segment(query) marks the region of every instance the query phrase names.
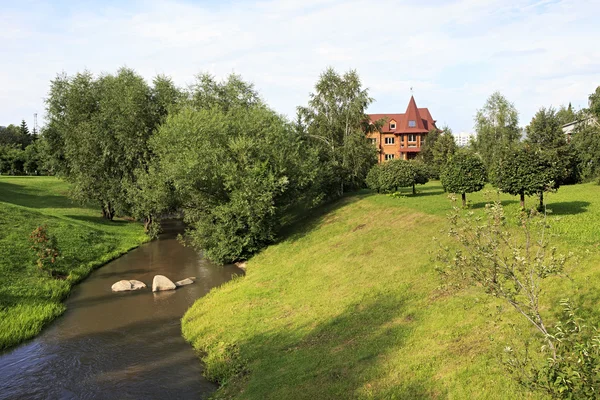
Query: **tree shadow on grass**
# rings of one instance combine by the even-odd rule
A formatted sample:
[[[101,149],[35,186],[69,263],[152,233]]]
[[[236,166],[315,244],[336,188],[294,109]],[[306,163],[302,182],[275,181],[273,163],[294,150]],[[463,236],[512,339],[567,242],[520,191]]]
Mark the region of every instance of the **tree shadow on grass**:
[[[132,222],[127,220],[117,219],[109,220],[104,218],[100,215],[96,216],[76,215],[66,215],[65,217],[75,220],[97,224],[111,226],[119,225],[123,225]]]
[[[551,215],[572,215],[579,214],[587,212],[587,208],[591,203],[584,201],[572,201],[568,202],[564,202],[548,204],[546,209],[551,210]]]
[[[66,196],[53,194],[49,194],[46,190],[32,187],[15,184],[4,181],[0,181],[0,201],[21,206],[32,208],[67,208],[80,207],[80,205],[76,203]]]
[[[386,294],[371,293],[357,303],[351,304],[340,314],[314,327],[301,327],[296,330],[280,330],[275,333],[262,332],[239,344],[241,357],[248,361],[251,374],[246,377],[240,377],[236,390],[243,391],[250,398],[292,399],[368,397],[369,387],[388,374],[387,354],[396,351],[409,351],[405,347],[405,340],[411,335],[418,318],[406,312],[404,306],[406,299]],[[443,391],[425,371],[415,375],[406,375],[404,379],[393,386],[379,389],[386,392],[383,398],[431,398]]]

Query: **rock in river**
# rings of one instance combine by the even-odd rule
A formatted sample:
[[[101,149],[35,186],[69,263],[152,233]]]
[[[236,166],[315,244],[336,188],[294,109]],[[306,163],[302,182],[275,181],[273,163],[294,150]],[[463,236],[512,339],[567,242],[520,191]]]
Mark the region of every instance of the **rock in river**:
[[[178,287],[191,284],[195,282],[194,281],[195,277],[190,277],[192,278],[186,278],[182,280],[176,282],[175,285]]]
[[[176,285],[169,279],[166,277],[162,275],[156,275],[153,280],[152,289],[153,292],[160,291],[168,290],[172,290],[176,289]]]
[[[146,286],[143,282],[136,280],[122,280],[112,285],[111,290],[117,292],[124,291],[128,291],[141,289],[146,287]]]

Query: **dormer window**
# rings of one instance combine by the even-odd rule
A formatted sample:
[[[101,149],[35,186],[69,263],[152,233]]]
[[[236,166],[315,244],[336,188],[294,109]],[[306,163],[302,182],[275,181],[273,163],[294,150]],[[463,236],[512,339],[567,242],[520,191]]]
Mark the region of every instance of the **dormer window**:
[[[395,122],[391,122],[390,125],[390,130],[395,130],[396,128],[396,124]]]
[[[408,122],[408,126],[412,128],[416,127],[416,121],[414,120],[409,120]]]

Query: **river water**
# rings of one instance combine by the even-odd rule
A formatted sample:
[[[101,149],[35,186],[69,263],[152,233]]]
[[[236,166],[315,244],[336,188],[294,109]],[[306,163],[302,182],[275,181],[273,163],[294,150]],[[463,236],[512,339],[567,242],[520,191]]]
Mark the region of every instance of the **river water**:
[[[193,302],[211,290],[243,272],[235,266],[216,266],[204,259],[193,250],[182,246],[173,235],[166,234],[157,240],[144,245],[95,271],[83,282],[74,288],[66,303],[68,310],[46,329],[38,337],[0,355],[0,399],[200,399],[208,397],[217,388],[202,377],[202,367],[192,348],[181,336],[180,319]],[[174,281],[196,276],[196,283],[172,291],[151,293],[152,278],[157,274],[162,274]],[[111,284],[122,279],[139,279],[149,287],[138,291],[117,293],[111,292]]]

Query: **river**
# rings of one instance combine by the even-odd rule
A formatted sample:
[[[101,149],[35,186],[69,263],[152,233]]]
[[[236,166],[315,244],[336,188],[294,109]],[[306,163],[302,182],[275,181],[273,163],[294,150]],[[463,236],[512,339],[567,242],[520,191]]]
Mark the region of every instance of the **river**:
[[[67,311],[34,339],[0,354],[0,399],[200,399],[208,397],[217,388],[202,377],[202,367],[192,348],[181,336],[180,319],[193,302],[211,290],[243,272],[235,266],[219,266],[211,264],[190,248],[183,247],[171,233],[155,241],[145,244],[95,271],[83,282],[74,288],[66,302]],[[165,275],[174,281],[195,276],[197,282],[174,291],[151,293],[152,278],[157,274]],[[122,279],[139,279],[150,287],[133,292],[112,293],[111,284]]]

